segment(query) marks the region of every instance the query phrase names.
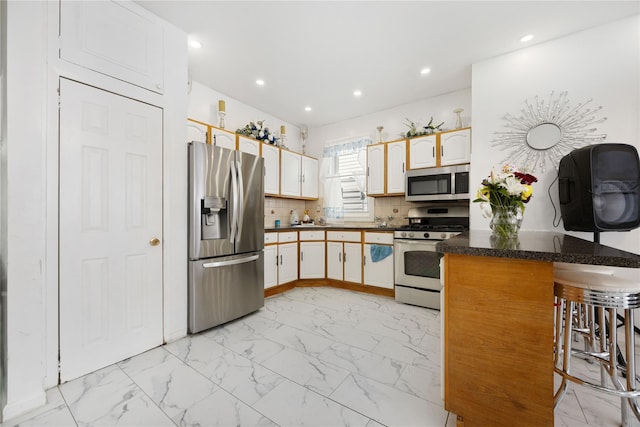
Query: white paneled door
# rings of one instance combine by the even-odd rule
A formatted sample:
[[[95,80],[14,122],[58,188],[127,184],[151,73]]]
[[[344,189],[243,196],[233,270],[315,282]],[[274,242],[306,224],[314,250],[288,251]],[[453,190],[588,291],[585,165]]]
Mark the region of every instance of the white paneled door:
[[[60,376],[62,383],[162,344],[163,340],[162,315],[162,109],[73,81],[61,79],[60,87],[59,244],[59,262]]]

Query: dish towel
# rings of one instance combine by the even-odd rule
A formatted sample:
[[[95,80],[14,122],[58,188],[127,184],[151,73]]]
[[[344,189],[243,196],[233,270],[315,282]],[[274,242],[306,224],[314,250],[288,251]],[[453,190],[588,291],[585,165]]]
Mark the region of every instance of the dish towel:
[[[375,263],[381,261],[391,255],[393,251],[393,247],[388,245],[379,245],[373,244],[370,249],[371,255],[371,260]]]

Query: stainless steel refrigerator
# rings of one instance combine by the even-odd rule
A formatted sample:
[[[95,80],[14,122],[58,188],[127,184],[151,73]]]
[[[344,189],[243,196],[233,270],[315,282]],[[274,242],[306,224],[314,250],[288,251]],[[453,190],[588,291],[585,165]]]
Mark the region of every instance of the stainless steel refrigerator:
[[[190,333],[195,333],[246,315],[264,306],[264,190],[263,185],[264,169],[262,157],[198,142],[189,142],[188,147],[189,169],[188,207],[189,211],[188,298],[188,329]]]

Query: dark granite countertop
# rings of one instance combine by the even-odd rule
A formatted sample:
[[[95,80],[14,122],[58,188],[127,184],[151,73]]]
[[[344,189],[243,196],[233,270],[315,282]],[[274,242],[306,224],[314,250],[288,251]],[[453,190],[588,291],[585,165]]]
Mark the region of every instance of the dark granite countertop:
[[[480,231],[472,230],[453,238],[437,243],[437,250],[444,253],[523,259],[542,261],[614,266],[619,267],[640,268],[640,255],[628,252],[560,233],[537,231],[520,231],[517,241],[497,241],[491,238],[491,231]]]

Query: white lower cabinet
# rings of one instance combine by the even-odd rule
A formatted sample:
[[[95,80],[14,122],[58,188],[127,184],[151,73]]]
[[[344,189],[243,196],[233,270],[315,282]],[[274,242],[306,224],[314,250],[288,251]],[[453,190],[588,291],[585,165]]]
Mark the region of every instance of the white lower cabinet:
[[[327,241],[327,278],[361,284],[362,282],[362,253],[361,236],[360,232],[337,232],[331,231],[327,233],[327,239],[334,239],[334,241]]]
[[[381,260],[376,260],[372,259],[371,250],[374,245],[372,244],[364,244],[364,251],[363,261],[364,265],[364,284],[367,285],[393,289],[394,285],[393,254]],[[393,252],[393,246],[386,246]]]
[[[266,289],[278,285],[278,262],[279,264],[277,245],[272,245],[270,246],[265,246],[264,251],[264,288]]]
[[[265,289],[297,280],[298,276],[298,251],[297,232],[271,232],[265,234],[264,261],[264,287]]]
[[[362,284],[362,245],[359,243],[344,243],[344,253],[343,257],[344,265],[344,281]]]
[[[337,280],[343,280],[343,264],[342,260],[343,254],[343,242],[333,242],[331,241],[326,243],[327,251],[327,278]]]
[[[319,279],[325,277],[325,232],[322,230],[306,230],[299,232],[300,250],[299,258],[300,272],[300,279]]]
[[[308,231],[296,232],[265,233],[265,243],[264,256],[265,260],[264,275],[265,279],[264,283],[265,289],[303,279],[320,279],[324,278],[356,284],[390,289],[394,288],[393,234],[388,232],[330,231],[325,232],[319,230]]]
[[[298,279],[298,265],[297,261],[298,243],[294,242],[295,243],[278,244],[278,284],[280,285],[294,281]]]
[[[300,242],[300,279],[310,279],[325,278],[325,241],[315,241],[313,242]]]
[[[365,232],[365,243],[363,247],[364,252],[363,256],[364,284],[366,285],[392,289],[394,288],[394,272],[393,237],[393,233],[385,233]]]

